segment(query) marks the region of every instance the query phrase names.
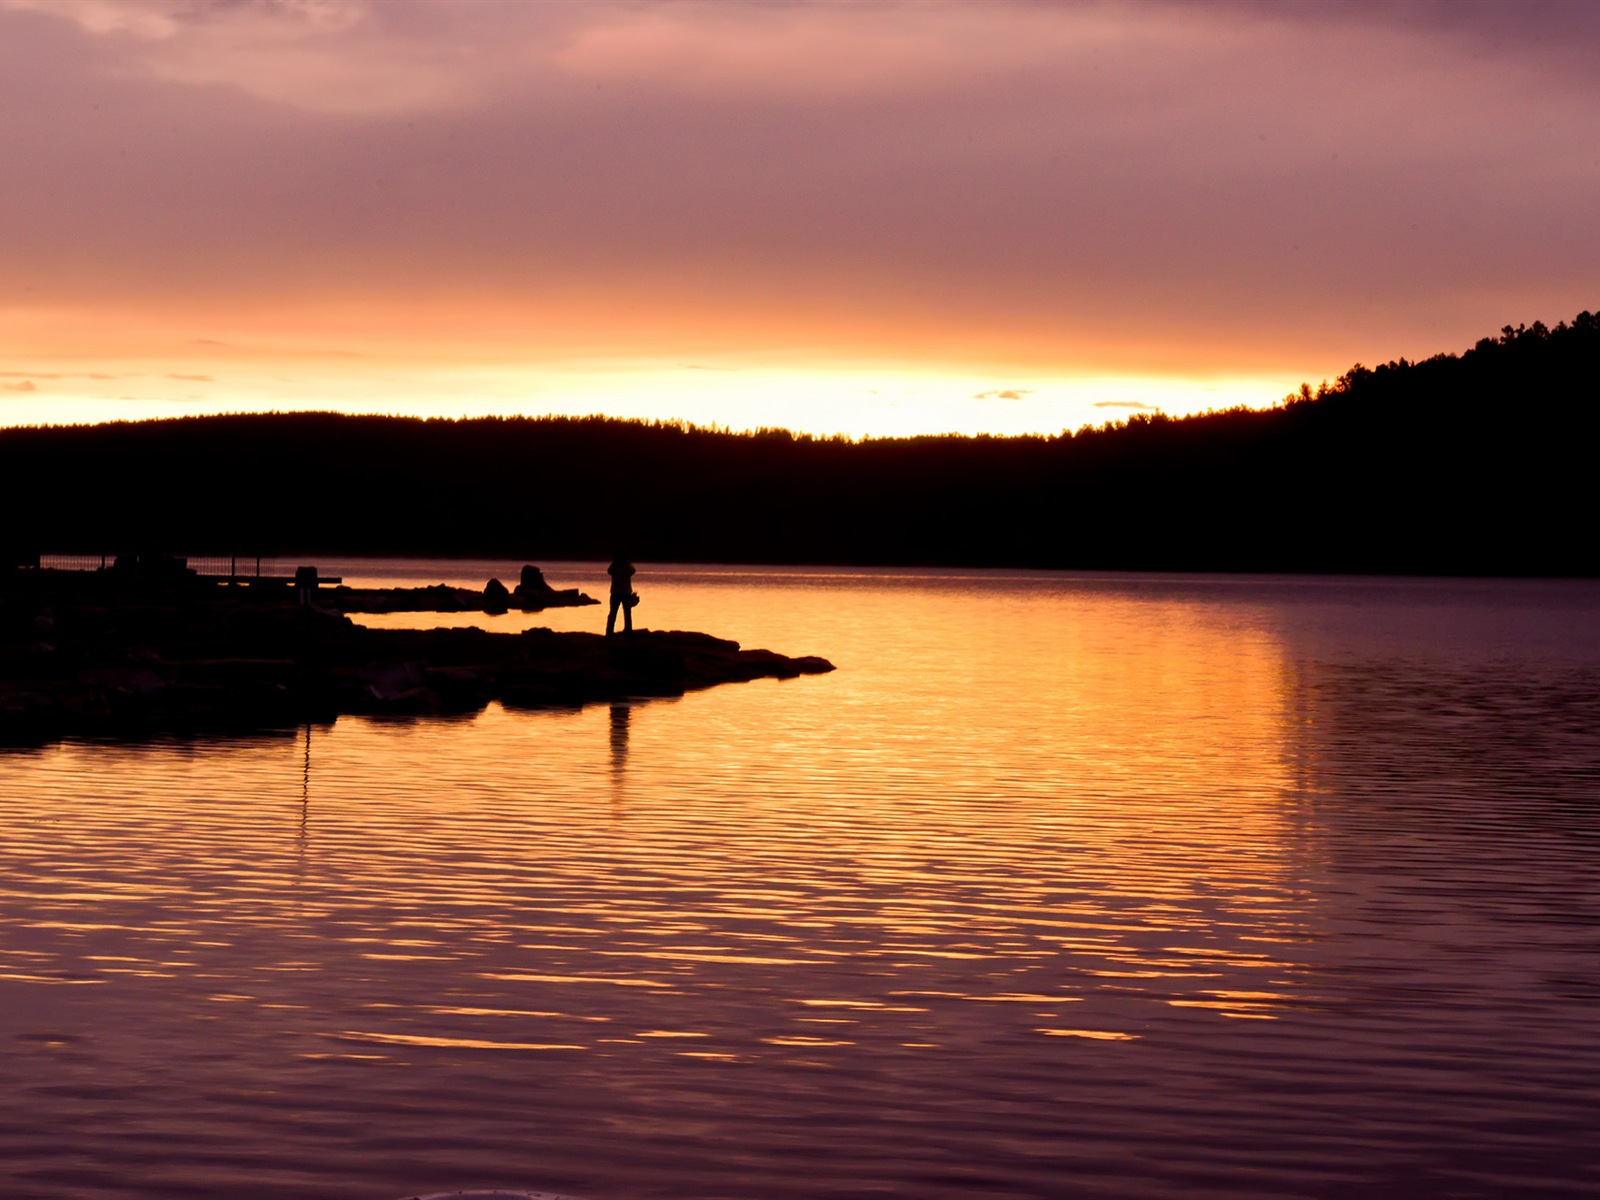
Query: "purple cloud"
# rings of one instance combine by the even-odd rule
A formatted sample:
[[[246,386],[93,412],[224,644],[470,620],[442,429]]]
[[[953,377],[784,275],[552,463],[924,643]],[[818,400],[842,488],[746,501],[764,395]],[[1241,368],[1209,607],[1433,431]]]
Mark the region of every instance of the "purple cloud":
[[[1362,361],[1460,346],[1510,320],[1557,319],[1594,304],[1600,242],[1592,236],[1593,197],[1600,191],[1600,6],[1550,3],[1195,4],[397,4],[367,0],[264,4],[191,0],[0,0],[0,133],[30,184],[0,192],[0,294],[41,306],[175,306],[231,312],[315,304],[330,295],[422,306],[450,296],[488,307],[589,305],[597,354],[626,353],[651,329],[690,309],[737,346],[873,349],[888,357],[1162,373],[1271,368],[1314,378]],[[671,345],[674,360],[710,353],[699,333]],[[529,324],[527,345],[543,349],[557,334]]]

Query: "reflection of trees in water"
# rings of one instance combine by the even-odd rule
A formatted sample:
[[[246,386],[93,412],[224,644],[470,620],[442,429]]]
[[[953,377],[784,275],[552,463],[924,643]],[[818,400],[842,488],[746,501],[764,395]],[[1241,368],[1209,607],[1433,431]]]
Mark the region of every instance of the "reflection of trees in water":
[[[1386,662],[1357,664],[1317,664],[1299,674],[1314,764],[1321,764],[1322,783],[1334,782],[1361,795],[1403,803],[1426,797],[1512,797],[1535,801],[1554,812],[1594,815],[1600,808],[1600,667]]]
[[[1389,658],[1356,663],[1298,662],[1294,678],[1292,755],[1302,779],[1312,834],[1322,840],[1334,868],[1380,875],[1384,888],[1409,888],[1513,915],[1512,906],[1522,905],[1521,918],[1569,920],[1587,910],[1600,920],[1600,898],[1592,858],[1600,817],[1600,665],[1544,662],[1455,662]]]

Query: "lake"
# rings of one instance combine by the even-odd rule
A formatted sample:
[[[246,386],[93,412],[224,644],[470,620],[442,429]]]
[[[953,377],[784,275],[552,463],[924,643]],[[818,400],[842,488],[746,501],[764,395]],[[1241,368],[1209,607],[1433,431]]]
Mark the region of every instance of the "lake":
[[[598,1199],[741,1197],[1578,1196],[1600,1188],[1600,584],[1535,582],[643,567],[637,620],[833,660],[836,673],[565,712],[487,711],[467,719],[357,720],[232,740],[64,745],[0,753],[0,1173],[6,1197],[380,1200],[468,1186],[549,1190]],[[319,562],[351,583],[515,582],[516,563]],[[604,607],[450,622],[600,629]],[[551,583],[605,595],[600,565],[546,564]]]

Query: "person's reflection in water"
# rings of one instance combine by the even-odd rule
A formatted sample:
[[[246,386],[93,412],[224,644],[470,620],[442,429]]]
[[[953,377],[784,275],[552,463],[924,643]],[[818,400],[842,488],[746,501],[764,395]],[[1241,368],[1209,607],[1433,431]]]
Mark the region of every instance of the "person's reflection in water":
[[[612,782],[613,820],[619,815],[618,807],[623,787],[629,740],[630,704],[616,703],[610,706],[610,741]]]
[[[606,637],[614,635],[616,619],[619,609],[623,612],[625,635],[632,635],[632,610],[638,599],[632,588],[631,581],[636,569],[627,559],[625,555],[619,553],[607,569],[611,579],[609,598],[610,605],[606,628]]]
[[[611,764],[613,776],[620,776],[625,767],[629,740],[630,705],[623,703],[613,703],[610,708],[610,734]]]

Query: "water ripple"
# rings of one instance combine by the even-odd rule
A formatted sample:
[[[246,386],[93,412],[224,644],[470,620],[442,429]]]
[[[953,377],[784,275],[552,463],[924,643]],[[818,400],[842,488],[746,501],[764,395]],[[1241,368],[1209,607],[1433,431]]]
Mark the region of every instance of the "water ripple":
[[[1600,859],[1600,666],[1594,585],[1200,580],[686,571],[653,580],[654,619],[838,661],[835,675],[557,715],[489,710],[469,722],[361,721],[217,743],[73,744],[0,756],[6,834],[0,844],[0,1152],[14,1194],[102,1198],[160,1195],[375,1197],[493,1185],[616,1197],[1584,1194],[1600,1179],[1591,1133],[1600,1110]],[[551,570],[556,587],[595,582]]]

